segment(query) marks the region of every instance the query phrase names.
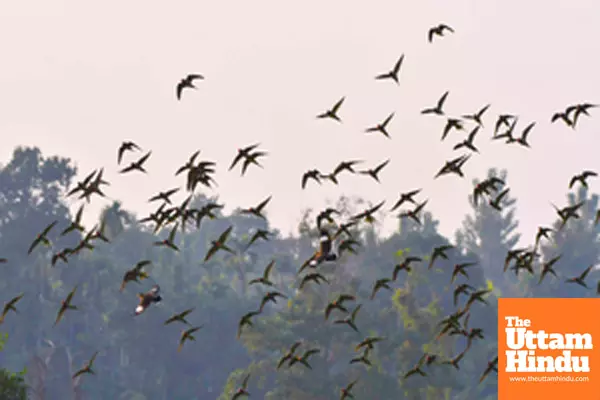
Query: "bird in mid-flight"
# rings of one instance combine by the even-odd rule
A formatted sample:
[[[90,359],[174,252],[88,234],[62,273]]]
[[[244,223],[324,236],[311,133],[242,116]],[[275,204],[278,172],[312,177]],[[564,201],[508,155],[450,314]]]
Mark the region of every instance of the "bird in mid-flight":
[[[327,118],[335,120],[339,122],[342,122],[337,113],[339,109],[345,100],[345,97],[342,97],[332,108],[318,115],[317,116],[318,119],[325,119]]]
[[[181,98],[182,93],[184,88],[196,89],[196,86],[194,85],[194,81],[199,79],[202,80],[205,78],[202,75],[198,74],[189,74],[177,84],[176,91],[177,99],[180,100]]]
[[[447,31],[454,33],[454,32],[453,28],[443,23],[429,29],[428,34],[428,41],[431,43],[436,35],[441,37],[444,36],[444,32]]]
[[[404,54],[402,54],[396,63],[391,71],[381,74],[378,75],[374,78],[377,80],[385,80],[389,79],[393,80],[396,84],[399,84],[399,80],[398,75],[404,59]]]
[[[145,311],[152,303],[161,302],[162,298],[159,293],[160,293],[160,288],[158,285],[154,285],[148,292],[144,293],[138,293],[139,303],[135,310],[135,315],[139,315]]]

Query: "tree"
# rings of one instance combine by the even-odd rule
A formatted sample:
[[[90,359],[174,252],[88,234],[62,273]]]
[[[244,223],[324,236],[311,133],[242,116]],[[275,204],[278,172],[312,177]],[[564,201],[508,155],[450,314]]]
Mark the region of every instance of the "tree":
[[[0,356],[2,365],[12,372],[26,365],[31,398],[148,399],[228,398],[249,371],[252,398],[303,400],[339,398],[339,389],[358,377],[355,398],[493,400],[497,384],[492,374],[482,385],[477,381],[488,361],[496,355],[496,296],[486,296],[487,304],[472,304],[470,326],[484,329],[484,339],[477,339],[456,371],[447,365],[431,365],[427,378],[402,378],[425,352],[434,352],[444,360],[463,350],[466,338],[456,335],[438,337],[440,320],[466,304],[467,295],[454,304],[453,291],[457,284],[466,282],[478,289],[493,288],[487,274],[500,269],[505,252],[516,239],[515,220],[505,218],[498,223],[492,210],[477,209],[469,233],[461,236],[458,248],[448,251],[449,260],[438,259],[432,269],[427,268],[433,248],[450,243],[437,229],[438,222],[428,211],[422,214],[422,226],[404,219],[398,232],[383,238],[376,225],[362,222],[350,230],[357,242],[356,253],[344,252],[337,261],[319,267],[331,284],[310,284],[298,291],[300,265],[314,252],[319,236],[313,213],[307,214],[297,235],[283,236],[265,220],[233,212],[215,211],[215,219],[205,218],[199,228],[190,223],[184,232],[178,229],[174,239],[179,251],[152,245],[170,233],[173,223],[154,233],[154,226],[135,223],[134,212],[124,209],[118,201],[106,207],[101,221],[84,221],[86,233],[104,220],[111,243],[93,240],[94,250],[85,249],[51,266],[51,255],[81,240],[80,231],[60,237],[71,218],[64,195],[74,170],[66,159],[43,157],[38,150],[20,149],[0,172],[0,257],[9,259],[2,267],[6,277],[0,284],[0,304],[23,292],[25,297],[17,304],[18,313],[9,312],[1,327],[12,338]],[[598,231],[593,224],[597,197],[577,192],[568,200],[572,204],[582,199],[588,200],[579,220],[572,220],[550,241],[541,242],[542,261],[562,252],[564,257],[557,267],[559,279],[551,278],[538,287],[527,273],[502,277],[537,296],[588,296],[594,293],[563,282],[597,260],[596,244]],[[311,362],[313,369],[274,369],[280,356],[294,341],[301,340],[322,350]],[[360,333],[332,321],[347,314],[336,311],[325,321],[324,306],[342,292],[357,296],[348,306],[362,305],[356,323]],[[236,334],[240,316],[257,308],[266,290],[278,289],[289,298],[268,305],[238,341]],[[371,367],[349,363],[360,340],[373,334],[387,337],[370,353]],[[409,271],[401,271],[396,281],[370,299],[374,281],[392,275],[393,268],[411,255],[423,258]],[[189,324],[203,327],[177,352],[184,323],[164,324],[169,317],[190,308]],[[160,285],[163,300],[134,318],[133,314],[141,293],[156,284]],[[342,213],[333,217],[338,225],[366,207],[357,199],[340,199],[335,205]],[[230,225],[234,229],[226,242],[236,253],[217,252],[209,262],[203,261],[212,242]],[[44,226],[56,219],[57,227],[49,233],[50,247],[41,246],[27,256],[27,246]],[[143,259],[151,262],[143,268],[149,277],[120,288],[124,274]],[[78,289],[73,299],[78,310],[68,310],[60,324],[53,326],[61,302],[76,285]],[[260,275],[272,260],[275,264],[270,277],[275,286],[271,289],[247,283]],[[94,374],[72,380],[72,373],[82,367],[97,350]],[[478,262],[485,268],[474,267],[451,283],[455,263]],[[247,245],[256,229],[268,229],[271,239]],[[211,199],[198,194],[189,205],[198,209]],[[491,246],[496,240],[506,244],[501,250]],[[86,202],[70,199],[74,208]],[[55,168],[54,176],[39,172]],[[491,262],[493,254],[498,253],[501,260]],[[595,272],[587,280],[591,285]]]
[[[128,225],[135,224],[135,216],[131,213],[122,209],[122,204],[118,201],[113,201],[113,203],[104,207],[100,214],[99,228],[103,223],[105,227],[105,234],[109,240],[114,238],[123,232]]]
[[[596,295],[595,290],[587,290],[576,285],[564,284],[566,279],[579,275],[590,265],[596,265],[600,258],[600,250],[597,245],[599,238],[599,227],[594,223],[599,200],[596,194],[590,195],[587,188],[581,186],[577,190],[567,193],[568,207],[580,203],[584,204],[578,212],[579,218],[572,218],[562,227],[562,221],[557,217],[554,223],[549,225],[555,230],[551,240],[542,239],[539,252],[541,256],[536,269],[537,275],[533,276],[527,273],[522,273],[521,285],[526,296],[543,297],[592,297]],[[542,283],[538,285],[541,269],[540,264],[560,255],[560,258],[555,265],[558,277],[554,277],[550,274],[544,278]],[[590,272],[586,280],[588,284],[599,277],[596,270]],[[592,282],[591,286],[595,286]]]
[[[467,215],[463,223],[462,229],[457,231],[455,237],[457,245],[462,248],[477,255],[485,272],[486,277],[492,281],[495,287],[507,296],[514,295],[513,279],[503,273],[503,263],[508,251],[514,248],[520,239],[520,235],[516,231],[519,222],[515,220],[516,200],[508,193],[504,198],[501,212],[491,207],[485,198],[480,198],[476,206],[473,195],[469,195],[469,202],[472,208],[473,215]],[[508,186],[507,173],[504,169],[499,173],[493,168],[488,170],[487,178],[496,177],[502,179]],[[493,197],[508,187],[504,185],[497,185],[497,192],[492,192]],[[477,185],[480,181],[474,179],[473,184]]]
[[[38,148],[25,148],[19,147],[14,150],[11,161],[0,169],[0,235],[3,247],[12,250],[11,256],[23,259],[30,242],[38,231],[54,220],[65,221],[70,218],[69,209],[62,200],[65,193],[76,173],[76,168],[72,166],[70,159],[57,157],[44,158]],[[30,238],[27,242],[22,240],[21,234],[27,232]]]
[[[24,381],[24,377],[27,371],[24,369],[18,373],[14,373],[2,368],[0,371],[0,398],[4,400],[27,400],[27,387]],[[8,334],[0,335],[0,351],[3,349],[8,338]]]

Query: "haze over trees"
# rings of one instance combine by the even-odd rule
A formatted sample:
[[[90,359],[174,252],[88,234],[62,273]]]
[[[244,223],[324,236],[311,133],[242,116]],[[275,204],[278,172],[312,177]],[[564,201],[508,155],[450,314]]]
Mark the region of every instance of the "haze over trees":
[[[136,400],[229,399],[248,373],[251,398],[302,400],[338,399],[341,388],[358,378],[352,391],[356,399],[492,399],[497,396],[495,372],[480,384],[479,379],[489,360],[496,356],[496,304],[498,296],[593,297],[596,291],[563,282],[598,261],[598,228],[593,224],[599,198],[582,187],[568,194],[567,202],[572,205],[586,199],[580,218],[571,221],[549,241],[540,240],[541,261],[563,254],[556,266],[557,277],[548,275],[539,286],[539,264],[534,264],[534,276],[525,270],[503,272],[506,253],[516,247],[519,236],[515,212],[519,202],[508,198],[504,210],[499,214],[484,200],[474,207],[453,240],[438,233],[436,217],[425,211],[421,226],[408,219],[400,219],[397,232],[388,238],[379,236],[376,224],[359,224],[352,233],[359,242],[355,254],[344,252],[338,261],[320,267],[330,284],[311,284],[298,292],[297,269],[313,252],[318,235],[314,224],[315,213],[308,210],[294,237],[282,237],[266,220],[234,212],[203,220],[199,230],[192,225],[175,237],[178,252],[151,245],[158,239],[168,237],[171,227],[153,234],[153,226],[139,223],[140,216],[117,201],[106,206],[99,221],[83,221],[88,229],[103,222],[109,243],[94,242],[94,248],[51,266],[53,250],[77,246],[83,235],[77,231],[53,239],[53,248],[41,248],[27,255],[29,245],[43,227],[57,219],[62,231],[74,217],[65,200],[65,194],[72,186],[77,172],[70,158],[44,156],[37,148],[16,148],[10,161],[0,169],[0,256],[9,261],[0,265],[2,303],[24,292],[16,313],[9,312],[0,328],[7,337],[0,359],[0,398],[24,399],[24,385],[12,371],[24,371],[31,399],[132,399]],[[470,327],[483,328],[484,339],[476,339],[457,369],[447,365],[424,366],[427,376],[403,377],[426,352],[444,359],[453,358],[465,348],[467,340],[461,335],[446,335],[437,340],[441,320],[455,311],[453,288],[463,281],[477,289],[493,289],[485,304],[476,301],[471,307]],[[267,305],[237,340],[237,325],[242,315],[257,309],[267,289],[247,282],[260,276],[271,261],[275,261],[271,277],[276,289],[288,297]],[[357,331],[333,321],[347,316],[335,310],[327,321],[324,316],[325,306],[342,292],[357,296],[350,309],[361,303],[355,322]],[[310,360],[311,370],[298,365],[276,369],[280,357],[300,338],[306,347],[321,349]],[[139,317],[133,317],[138,292],[147,291],[156,281],[160,286],[163,300]],[[370,300],[374,281],[391,276],[394,266],[410,256],[423,258],[408,271],[401,271],[389,290],[382,289]],[[194,311],[185,318],[194,326],[203,327],[177,352],[183,324],[163,324],[171,316],[193,306]],[[202,262],[212,241],[231,224],[234,228],[228,243],[236,254],[218,254],[206,264]],[[129,283],[122,293],[119,289],[124,273],[141,260],[149,260],[148,279]],[[367,336],[385,337],[369,354],[370,366],[349,361],[362,355],[354,347]],[[72,302],[79,308],[53,327],[60,303],[77,284],[78,290]],[[341,222],[364,207],[355,199],[341,198],[335,206],[344,215],[334,217]],[[431,270],[427,269],[433,248],[452,242],[458,247],[448,252],[449,260],[437,259]],[[468,281],[460,277],[451,284],[453,265],[465,262],[479,263],[468,271]],[[273,234],[268,242],[259,240],[247,249],[247,242],[257,229],[267,229]],[[98,351],[92,374],[71,378]],[[213,199],[198,191],[189,206],[200,207]],[[488,175],[510,180],[504,171],[490,170]],[[560,221],[548,221],[548,226],[558,229]],[[462,295],[457,304],[464,304],[469,296]],[[599,278],[593,270],[589,281]]]

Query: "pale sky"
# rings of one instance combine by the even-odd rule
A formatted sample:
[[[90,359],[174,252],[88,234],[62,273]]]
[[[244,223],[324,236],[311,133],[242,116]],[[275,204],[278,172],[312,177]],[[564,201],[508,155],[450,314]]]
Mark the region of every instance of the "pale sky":
[[[472,178],[482,178],[489,167],[507,167],[511,193],[517,197],[522,232],[531,237],[539,224],[550,224],[556,216],[549,202],[565,203],[569,177],[584,170],[598,168],[600,110],[591,110],[593,118],[582,118],[577,131],[549,122],[552,113],[576,102],[600,102],[599,1],[589,0],[524,1],[520,0],[354,1],[185,1],[171,2],[144,0],[90,2],[58,1],[3,2],[0,17],[0,130],[2,137],[0,161],[6,163],[16,145],[39,146],[46,156],[57,154],[75,159],[81,176],[104,165],[106,179],[113,183],[105,192],[142,217],[154,208],[145,201],[157,191],[184,185],[183,177],[174,178],[174,172],[197,148],[202,150],[200,158],[218,162],[216,192],[229,208],[254,205],[273,193],[267,212],[273,224],[285,233],[296,228],[303,207],[319,207],[343,194],[358,194],[375,203],[385,199],[388,210],[401,192],[422,187],[429,209],[440,221],[441,232],[451,236],[463,220]],[[466,135],[453,131],[445,142],[439,142],[445,120],[419,114],[420,109],[433,106],[444,90],[451,90],[444,109],[453,116],[472,113],[491,102],[484,129],[474,142],[480,150],[465,166],[466,180],[453,177],[432,178],[445,161],[463,153],[451,150]],[[368,168],[388,158],[392,160],[381,174],[381,186],[366,176],[340,176],[340,186],[310,184],[304,192],[300,188],[301,173],[309,169],[332,170],[342,159],[364,159]],[[519,114],[521,130],[530,121],[539,122],[529,136],[532,150],[489,140],[498,113]],[[122,140],[132,140],[153,153],[146,165],[150,173],[119,176],[115,153]],[[264,169],[250,169],[244,178],[227,170],[237,148],[257,142],[271,154],[263,160]],[[186,91],[181,102],[175,100],[175,84],[188,73],[200,73],[206,77],[197,91]],[[364,134],[364,129],[384,119],[391,111],[397,114],[388,127],[393,140]],[[399,84],[375,81],[373,76],[388,71],[403,52],[405,56]],[[347,98],[339,113],[343,124],[314,118],[343,96]],[[443,21],[456,31],[429,44],[427,30]],[[105,203],[96,199],[89,211],[96,214]],[[386,218],[387,230],[397,227],[395,217]],[[591,180],[592,190],[600,184]],[[143,153],[128,156],[131,161]]]

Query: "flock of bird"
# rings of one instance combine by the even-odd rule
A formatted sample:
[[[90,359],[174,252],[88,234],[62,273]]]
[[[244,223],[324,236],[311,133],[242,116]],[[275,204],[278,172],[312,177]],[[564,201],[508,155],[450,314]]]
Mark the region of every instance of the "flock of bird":
[[[216,161],[197,160],[201,151],[197,151],[175,172],[175,176],[187,173],[185,189],[190,194],[180,205],[173,205],[171,198],[181,188],[170,188],[151,197],[149,202],[160,202],[160,206],[140,223],[154,223],[154,233],[167,226],[171,229],[168,237],[153,244],[172,251],[179,251],[175,239],[179,230],[182,234],[190,223],[200,229],[202,218],[217,219],[215,211],[222,208],[222,204],[210,202],[199,208],[189,207],[198,184],[213,188]],[[309,284],[328,284],[329,280],[319,269],[323,264],[336,262],[345,253],[356,253],[360,242],[354,237],[351,228],[374,222],[376,213],[384,207],[385,200],[343,221],[335,220],[340,211],[330,208],[321,211],[315,220],[320,236],[314,254],[300,266],[298,271],[299,291]],[[465,348],[451,359],[443,359],[441,355],[425,353],[405,375],[405,379],[415,375],[426,376],[433,365],[449,365],[457,369],[475,340],[483,338],[483,329],[469,327],[470,310],[475,303],[487,304],[485,297],[491,290],[473,287],[468,282],[470,269],[477,266],[477,262],[467,262],[452,266],[451,285],[458,279],[464,279],[454,286],[453,294],[456,311],[440,320],[438,340],[445,335],[460,335],[466,338]],[[475,113],[449,117],[444,108],[450,94],[446,91],[433,107],[423,109],[420,114],[445,119],[441,140],[446,140],[453,131],[469,131],[466,136],[452,147],[466,152],[444,163],[433,179],[453,174],[464,178],[463,168],[473,152],[479,152],[474,141],[484,125],[483,120],[491,105],[487,104]],[[83,238],[75,248],[54,249],[51,235],[58,222],[54,221],[39,233],[28,250],[29,255],[41,246],[52,249],[51,266],[63,262],[83,251],[93,249],[96,241],[110,242],[104,233],[104,221],[88,230],[82,224],[83,204],[72,222],[58,235],[65,236],[72,232],[82,232]],[[364,174],[379,182],[379,173],[389,163],[389,159],[370,169],[358,169],[363,160],[343,160],[332,171],[324,173],[316,169],[308,169],[300,179],[303,190],[311,179],[320,185],[325,180],[337,185],[339,174]],[[552,240],[553,229],[541,226],[532,246],[508,251],[504,264],[504,271],[512,270],[517,274],[523,269],[535,275],[535,262],[540,256],[537,251],[542,240]],[[268,289],[259,306],[241,317],[237,334],[238,338],[253,325],[253,319],[262,314],[267,304],[288,297],[276,289],[270,277],[276,263],[274,259],[266,267],[262,276],[250,280],[249,285],[261,285]],[[537,122],[530,122],[517,134],[518,116],[506,113],[497,116],[492,139],[529,148],[528,138]],[[350,308],[347,303],[359,301],[353,294],[340,294],[327,305],[324,314],[327,321],[334,312],[339,314],[333,323],[346,326],[358,333],[360,303]],[[493,177],[477,183],[473,189],[473,199],[476,204],[485,198],[494,209],[500,211],[509,189],[501,179]],[[311,369],[310,359],[321,351],[318,347],[310,347],[300,337],[279,360],[276,368],[300,366]],[[105,197],[102,187],[110,184],[103,179],[103,168],[90,173],[67,194],[89,203],[93,196]],[[398,218],[408,218],[421,225],[420,215],[429,200],[416,200],[422,189],[414,189],[401,194],[389,211],[394,212],[404,205],[410,207],[398,212]],[[381,289],[392,290],[392,285],[404,271],[409,272],[426,259],[425,255],[406,257],[392,269],[390,276],[374,281],[370,298],[374,298]],[[230,171],[241,163],[241,176],[252,166],[263,168],[259,159],[268,155],[257,143],[238,149],[230,166]],[[589,116],[595,104],[583,103],[569,106],[550,117],[551,123],[562,122],[571,129],[575,129],[582,116]],[[195,341],[194,334],[203,327],[190,324],[186,319],[195,308],[190,308],[168,318],[164,324],[181,323],[187,327],[181,333],[178,352],[187,341]],[[371,365],[369,357],[378,342],[384,341],[385,337],[368,336],[362,339],[355,347],[357,354],[349,363]],[[140,315],[162,299],[159,285],[155,284],[148,292],[138,294],[138,302],[133,315]],[[212,243],[203,261],[208,261],[219,252],[236,253],[227,243],[234,226],[229,226]],[[130,282],[139,282],[150,277],[144,269],[151,261],[141,260],[124,274],[120,288],[122,293]],[[58,324],[68,312],[79,310],[74,301],[76,285],[61,303],[54,325]],[[404,58],[402,54],[391,70],[375,76],[376,81],[391,81],[398,85]],[[431,250],[427,270],[444,260],[449,260],[448,252],[453,250],[453,245],[444,245]],[[195,82],[205,79],[201,74],[190,74],[176,85],[176,99],[181,100],[185,89],[196,89]],[[346,97],[342,97],[329,109],[317,115],[317,119],[341,122],[341,110]],[[583,203],[560,208],[553,205],[564,226],[571,219],[577,219]],[[150,151],[120,170],[121,174],[146,173],[145,164],[152,154]],[[560,253],[550,260],[539,261],[539,284],[550,274],[556,276],[555,266],[561,257]],[[270,195],[258,204],[239,211],[257,218],[266,218],[264,212],[271,200]],[[122,142],[117,153],[117,164],[121,164],[126,154],[141,152],[142,148],[132,141]],[[366,129],[366,133],[379,133],[391,139],[388,125],[394,117],[393,113],[379,123]],[[449,25],[441,24],[428,30],[428,42],[453,30]],[[569,181],[569,189],[578,183],[587,186],[587,179],[598,176],[594,171],[584,171]],[[25,294],[21,294],[5,303],[0,320],[2,324],[10,311],[17,312],[16,305]],[[74,374],[73,379],[92,373],[97,351],[84,366]],[[258,240],[269,240],[270,231],[260,229],[247,241],[246,250]],[[481,382],[493,371],[497,371],[497,356],[482,366]],[[234,393],[232,399],[250,395],[248,389],[249,373]],[[587,288],[585,280],[592,265],[579,275],[565,280]],[[354,398],[351,390],[358,382],[357,378],[340,391],[340,399]],[[458,307],[461,296],[467,296],[464,305]],[[596,224],[600,219],[600,210],[596,215]],[[4,264],[10,260],[0,259]],[[600,294],[600,282],[597,289]]]

